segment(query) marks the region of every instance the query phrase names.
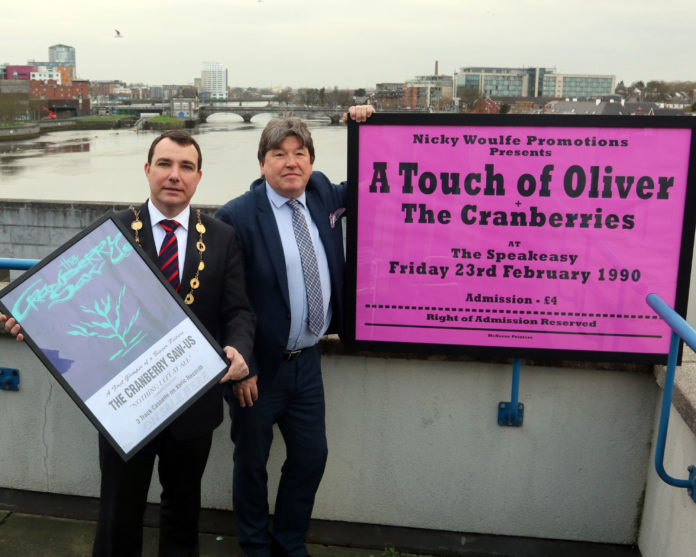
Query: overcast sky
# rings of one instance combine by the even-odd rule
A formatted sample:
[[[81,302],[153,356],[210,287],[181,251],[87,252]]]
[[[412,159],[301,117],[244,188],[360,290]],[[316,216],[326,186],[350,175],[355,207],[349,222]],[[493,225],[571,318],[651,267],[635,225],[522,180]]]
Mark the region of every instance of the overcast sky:
[[[451,74],[461,66],[555,67],[561,73],[613,74],[627,84],[637,80],[696,80],[694,37],[696,25],[696,0],[230,0],[118,0],[110,2],[75,0],[4,1],[0,17],[0,63],[25,64],[29,59],[48,60],[48,46],[62,43],[76,48],[78,78],[93,80],[119,79],[128,83],[165,84],[187,84],[200,75],[203,61],[219,62],[228,68],[228,86],[372,88],[378,82],[403,81],[417,75],[431,74],[438,59],[440,73]],[[124,37],[114,39],[116,28]]]

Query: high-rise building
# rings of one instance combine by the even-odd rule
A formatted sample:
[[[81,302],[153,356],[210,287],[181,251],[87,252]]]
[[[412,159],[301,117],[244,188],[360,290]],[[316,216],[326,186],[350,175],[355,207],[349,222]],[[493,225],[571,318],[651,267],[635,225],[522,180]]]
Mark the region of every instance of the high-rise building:
[[[203,70],[201,73],[200,97],[203,99],[207,98],[212,99],[227,99],[227,68],[216,62],[205,62]]]
[[[49,47],[49,61],[55,63],[59,66],[69,66],[73,68],[73,79],[76,75],[76,65],[75,48],[67,45],[57,44]]]

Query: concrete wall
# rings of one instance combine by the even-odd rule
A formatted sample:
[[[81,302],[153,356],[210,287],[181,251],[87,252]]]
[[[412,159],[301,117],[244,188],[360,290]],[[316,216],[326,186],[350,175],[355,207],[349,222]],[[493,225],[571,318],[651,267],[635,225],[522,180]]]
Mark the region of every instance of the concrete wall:
[[[645,506],[639,540],[639,546],[643,557],[683,557],[694,554],[696,546],[696,505],[685,489],[672,487],[663,482],[658,476],[652,463],[653,455],[651,453],[651,462],[648,477]],[[691,465],[696,465],[696,437],[677,410],[671,409],[665,457],[665,469],[670,476],[679,479],[687,479],[689,475],[687,468]],[[659,407],[658,405],[655,426],[657,432],[659,420]]]
[[[40,129],[38,124],[34,125],[29,125],[5,128],[0,128],[0,141],[17,141],[34,138],[40,136]]]
[[[127,208],[128,204],[90,202],[90,203],[17,200],[2,200],[0,207],[0,258],[40,259],[48,255],[56,248],[64,243],[108,211],[117,211]],[[204,213],[214,213],[215,207],[200,207]],[[10,273],[13,280],[22,273],[14,271]],[[134,201],[137,207],[144,199]]]
[[[657,390],[649,374],[523,366],[520,399],[525,405],[525,420],[523,428],[502,428],[497,425],[497,405],[500,400],[509,400],[511,366],[478,362],[446,362],[377,358],[327,357],[326,382],[330,447],[330,463],[318,501],[317,513],[332,519],[468,532],[624,543],[635,541],[651,426],[651,408]]]
[[[126,205],[109,203],[93,203],[37,201],[21,201],[3,200],[0,206],[0,257],[35,259],[43,258],[83,229],[107,211],[124,209]]]
[[[655,434],[649,470],[644,514],[639,539],[640,548],[644,557],[680,557],[693,554],[696,546],[696,503],[689,495],[686,489],[669,486],[658,477],[654,464],[654,453],[659,425],[660,402],[656,410]],[[664,467],[668,475],[676,479],[683,480],[689,477],[688,467],[696,464],[696,353],[685,346],[682,364],[676,370],[664,459]],[[664,385],[666,368],[658,367],[656,371],[659,385]]]

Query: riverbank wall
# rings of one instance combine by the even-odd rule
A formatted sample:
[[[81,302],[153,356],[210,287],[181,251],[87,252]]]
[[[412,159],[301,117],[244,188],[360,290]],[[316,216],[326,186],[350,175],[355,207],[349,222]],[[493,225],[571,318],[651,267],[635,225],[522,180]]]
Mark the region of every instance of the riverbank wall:
[[[639,544],[643,557],[674,557],[689,554],[695,543],[696,505],[684,490],[667,486],[656,475],[652,462],[661,388],[652,366],[523,361],[519,398],[526,408],[522,427],[500,427],[497,422],[498,404],[510,400],[512,361],[386,353],[354,353],[346,351],[338,339],[327,337],[321,344],[326,398],[329,459],[313,512],[315,520],[343,524],[358,532],[390,527],[453,535],[461,544],[440,554],[473,556],[484,541],[492,554],[505,555],[502,547],[523,547],[526,540],[550,540],[628,546]],[[0,334],[0,366],[19,369],[20,391],[0,391],[4,419],[0,434],[0,487],[19,493],[67,494],[91,502],[100,490],[96,430],[28,348]],[[122,209],[124,204],[19,201],[4,202],[0,208],[0,257],[41,258],[107,211]],[[695,375],[696,358],[689,356],[680,370],[668,443],[666,466],[677,478],[686,475],[686,466],[696,463],[696,395],[689,378]],[[220,511],[231,510],[232,447],[228,419],[215,433],[211,456],[204,479],[203,507]],[[278,434],[268,465],[271,509],[284,456],[282,440]],[[148,499],[159,501],[159,483],[154,480]],[[694,322],[694,303],[691,299],[689,321]]]
[[[79,130],[93,130],[116,129],[131,128],[138,119],[134,116],[132,117],[127,117],[107,119],[82,119],[78,118],[65,120],[55,120],[43,122],[40,124],[42,133],[54,131]]]
[[[79,119],[81,118],[44,121],[39,123],[23,126],[12,127],[4,128],[0,127],[0,141],[19,141],[38,137],[43,133],[58,131],[120,129],[133,127],[137,119],[136,117],[127,117],[103,120],[99,119]]]
[[[34,125],[30,125],[13,127],[0,127],[0,141],[19,141],[28,139],[32,139],[40,135],[40,128],[38,124]]]
[[[143,127],[144,129],[160,131],[164,131],[172,129],[190,129],[195,127],[197,122],[195,120],[187,119],[179,119],[181,120],[162,122],[154,122],[149,120],[144,122]]]

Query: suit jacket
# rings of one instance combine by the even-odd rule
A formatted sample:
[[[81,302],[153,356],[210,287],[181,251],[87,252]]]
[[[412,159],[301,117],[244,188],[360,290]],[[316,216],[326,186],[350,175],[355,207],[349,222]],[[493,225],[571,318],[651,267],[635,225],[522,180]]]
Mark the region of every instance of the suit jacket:
[[[246,294],[243,261],[235,232],[232,228],[201,213],[201,220],[206,229],[203,239],[206,247],[203,257],[205,268],[199,274],[200,286],[193,291],[194,301],[189,307],[206,328],[221,346],[230,345],[237,349],[248,363],[252,355],[255,318]],[[223,417],[222,386],[217,384],[208,391],[169,426],[172,435],[176,440],[197,437],[211,431],[221,423]],[[197,220],[196,211],[192,209],[189,222],[186,255],[179,294],[183,299],[190,290],[189,282],[194,276],[199,262],[197,246],[199,235],[195,227]],[[140,246],[157,265],[158,256],[153,237],[147,202],[138,209],[143,226],[139,233]],[[118,212],[117,217],[130,231],[130,225],[134,220],[133,212],[128,210]]]
[[[276,370],[285,352],[290,328],[290,305],[285,260],[280,236],[274,215],[266,192],[264,178],[253,181],[249,191],[221,207],[214,216],[236,229],[244,255],[244,261],[249,299],[258,319],[255,338],[254,356],[250,364],[251,374],[258,373],[260,385],[272,381]],[[340,216],[345,209],[346,184],[335,186],[321,172],[313,172],[306,187],[306,197],[307,207],[317,227],[326,253],[331,281],[332,321],[327,332],[341,334],[343,319],[343,293],[345,260],[342,229]]]

